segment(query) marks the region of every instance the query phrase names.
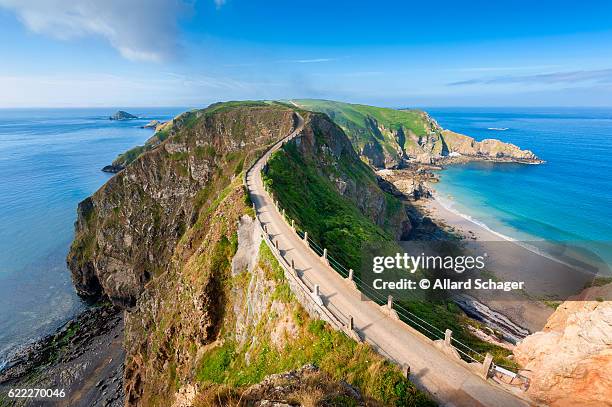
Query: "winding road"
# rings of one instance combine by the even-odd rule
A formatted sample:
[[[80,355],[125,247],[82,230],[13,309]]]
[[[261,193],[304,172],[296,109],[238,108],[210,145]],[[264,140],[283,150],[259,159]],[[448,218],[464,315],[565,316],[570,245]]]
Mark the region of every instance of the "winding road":
[[[402,322],[387,316],[378,304],[363,299],[350,283],[331,268],[307,246],[284,220],[281,214],[276,209],[271,197],[266,193],[261,174],[262,169],[271,153],[279,149],[282,143],[299,136],[304,126],[304,119],[296,112],[297,122],[295,130],[285,138],[277,143],[247,172],[246,183],[261,224],[266,226],[273,242],[278,245],[281,254],[289,263],[294,262],[298,275],[305,277],[314,284],[319,285],[321,297],[326,306],[336,308],[346,315],[352,315],[354,320],[354,328],[362,338],[382,349],[383,353],[398,362],[410,366],[410,380],[430,393],[440,404],[450,406],[526,406],[530,404],[502,387],[490,379],[486,381],[464,363],[449,356],[435,346],[433,342]]]

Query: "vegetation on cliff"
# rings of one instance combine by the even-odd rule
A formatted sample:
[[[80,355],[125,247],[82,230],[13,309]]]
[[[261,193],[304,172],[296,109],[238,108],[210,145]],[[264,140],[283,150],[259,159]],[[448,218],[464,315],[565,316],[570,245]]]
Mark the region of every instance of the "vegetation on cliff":
[[[306,99],[292,101],[302,108],[327,114],[331,119],[343,129],[352,142],[355,149],[361,157],[375,167],[382,168],[401,167],[411,162],[426,163],[455,160],[457,155],[461,155],[464,159],[486,159],[498,161],[540,162],[534,154],[527,150],[522,150],[516,146],[496,140],[489,139],[478,142],[471,137],[443,129],[425,112],[418,110],[400,109],[402,110],[324,100]]]
[[[264,245],[252,244],[259,250],[240,255],[245,234],[252,240],[260,239],[253,226],[251,205],[242,185],[244,170],[272,143],[289,133],[294,124],[293,108],[273,103],[250,102],[219,104],[181,116],[166,128],[168,136],[147,151],[136,154],[136,158],[91,197],[80,204],[75,239],[68,260],[77,287],[81,293],[107,298],[126,308],[125,335],[126,356],[124,380],[126,405],[167,406],[181,400],[198,405],[225,405],[248,390],[253,397],[252,386],[270,374],[299,368],[313,362],[321,368],[321,375],[308,376],[314,382],[302,388],[329,391],[318,398],[342,405],[347,394],[335,394],[343,380],[359,388],[364,398],[374,403],[402,405],[432,405],[430,399],[403,377],[398,369],[387,362],[366,345],[358,344],[308,316],[293,296],[278,265]],[[259,259],[250,266],[237,266],[239,259]],[[315,382],[329,379],[338,381],[337,387]]]
[[[201,208],[210,205],[227,184],[241,172],[245,162],[252,162],[261,150],[287,133],[293,125],[293,110],[279,105],[238,105],[214,105],[207,109],[185,113],[166,125],[167,138],[144,153],[109,181],[92,196],[79,205],[75,239],[68,256],[68,264],[76,287],[80,294],[95,297],[105,295],[118,305],[133,306],[148,281],[167,270],[168,262],[177,243],[187,229],[195,223]]]

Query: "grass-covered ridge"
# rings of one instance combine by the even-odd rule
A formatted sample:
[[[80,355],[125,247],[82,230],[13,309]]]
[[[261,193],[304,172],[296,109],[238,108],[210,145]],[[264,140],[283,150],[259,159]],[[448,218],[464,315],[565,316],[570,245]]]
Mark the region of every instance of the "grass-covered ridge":
[[[282,149],[274,153],[268,163],[268,171],[264,175],[264,181],[272,190],[289,217],[296,220],[299,228],[308,231],[309,235],[322,247],[328,248],[343,264],[351,266],[357,270],[361,262],[361,246],[368,241],[392,241],[392,235],[365,217],[350,199],[339,195],[331,181],[317,171],[316,167],[304,159],[299,153],[294,143],[289,143]]]
[[[424,112],[417,110],[401,110],[325,100],[309,99],[292,100],[299,106],[308,110],[325,113],[344,130],[358,152],[361,152],[366,145],[380,147],[382,153],[398,161],[402,154],[398,150],[410,151],[416,147],[416,139],[427,135],[432,129],[432,124],[429,118]],[[441,144],[434,149],[441,150]]]
[[[182,113],[178,115],[168,122],[164,124],[146,141],[144,145],[134,147],[121,154],[113,161],[113,165],[118,166],[126,166],[133,162],[136,158],[158,146],[172,135],[177,134],[179,131],[192,129],[197,122],[202,118],[210,117],[216,114],[239,108],[244,109],[250,109],[257,108],[286,110],[289,106],[279,102],[269,101],[230,101],[228,102],[220,102],[212,104],[206,108],[202,109],[196,109]]]
[[[360,160],[343,131],[325,116],[319,113],[306,115],[305,135],[289,143],[273,154],[263,175],[264,181],[271,189],[289,217],[296,220],[299,228],[308,231],[309,235],[321,246],[336,254],[336,258],[348,267],[357,270],[361,264],[363,243],[373,241],[393,241],[398,232],[398,224],[407,219],[403,205],[397,198],[383,191],[379,186],[376,176],[369,166]]]

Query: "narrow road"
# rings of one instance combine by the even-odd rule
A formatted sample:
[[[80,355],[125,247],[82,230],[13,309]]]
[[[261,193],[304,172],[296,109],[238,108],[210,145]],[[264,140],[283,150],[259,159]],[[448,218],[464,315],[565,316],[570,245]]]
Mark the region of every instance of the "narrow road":
[[[528,406],[526,402],[503,389],[491,380],[485,381],[461,362],[450,358],[437,348],[427,339],[402,322],[386,316],[375,302],[362,300],[360,294],[342,277],[327,265],[323,260],[310,250],[284,221],[269,195],[265,191],[261,171],[270,154],[281,147],[281,141],[270,149],[251,169],[247,174],[247,186],[261,223],[265,225],[274,242],[278,241],[280,252],[289,263],[293,260],[297,271],[313,283],[320,285],[320,291],[325,303],[341,310],[344,315],[353,315],[355,328],[363,338],[374,343],[395,360],[409,365],[411,369],[410,379],[420,387],[426,389],[439,403],[449,406]],[[304,119],[299,114],[296,130],[286,137],[283,142],[298,137],[304,126]]]

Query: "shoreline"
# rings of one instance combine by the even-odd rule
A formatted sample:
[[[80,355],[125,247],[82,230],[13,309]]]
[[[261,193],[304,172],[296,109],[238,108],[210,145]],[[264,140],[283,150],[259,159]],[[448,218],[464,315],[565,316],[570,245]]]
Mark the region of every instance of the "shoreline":
[[[89,406],[103,406],[121,407],[124,403],[122,378],[125,355],[123,348],[123,312],[109,303],[100,303],[87,308],[59,328],[55,332],[22,347],[13,355],[9,363],[0,370],[0,405],[9,400],[4,397],[8,388],[36,387],[45,388],[64,388],[67,396],[54,400],[60,405]],[[20,405],[25,400],[17,400],[16,405]]]
[[[491,242],[495,245],[499,245],[505,242],[512,244],[514,248],[511,253],[499,253],[504,257],[504,261],[510,264],[510,271],[498,274],[501,280],[510,281],[520,278],[528,286],[537,286],[542,283],[538,277],[527,273],[512,272],[519,269],[521,254],[535,256],[542,255],[524,247],[510,237],[497,232],[478,222],[466,215],[446,207],[440,200],[435,189],[428,184],[428,188],[432,191],[432,197],[416,201],[417,206],[425,216],[429,217],[443,229],[459,237],[462,241],[473,242]],[[497,298],[493,295],[475,295],[471,294],[476,300],[492,310],[506,317],[513,323],[533,333],[540,330],[546,323],[550,315],[554,312],[553,308],[539,301],[531,299],[524,294],[520,295],[514,295],[515,298]]]

